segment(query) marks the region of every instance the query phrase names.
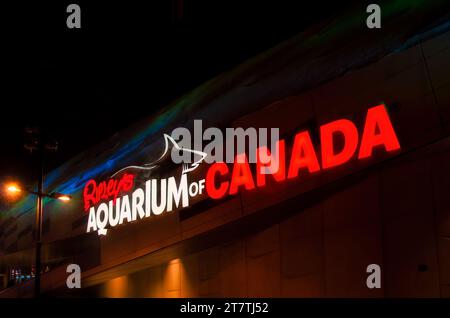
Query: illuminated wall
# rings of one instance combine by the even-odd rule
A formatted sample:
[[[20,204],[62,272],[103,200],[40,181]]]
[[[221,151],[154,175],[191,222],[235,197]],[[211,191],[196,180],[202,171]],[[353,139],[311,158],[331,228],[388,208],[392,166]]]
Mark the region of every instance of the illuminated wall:
[[[288,212],[292,214],[255,232],[235,237],[223,233],[223,241],[203,250],[179,256],[179,264],[172,278],[180,288],[169,290],[166,286],[168,277],[164,276],[166,262],[128,276],[131,282],[135,276],[148,279],[146,284],[129,282],[129,286],[139,286],[130,295],[145,296],[150,289],[157,297],[264,296],[328,297],[450,297],[450,215],[448,194],[450,175],[450,77],[450,32],[405,51],[387,56],[379,61],[305,93],[286,98],[234,121],[235,126],[281,126],[283,134],[291,132],[312,120],[319,124],[341,116],[356,116],[363,111],[365,105],[372,105],[381,99],[388,104],[404,151],[402,155],[367,167],[356,164],[316,178],[306,178],[295,184],[280,184],[260,193],[248,192],[197,215],[181,220],[174,216],[158,221],[159,238],[174,243],[178,234],[186,240],[237,220],[242,217],[259,213],[273,205],[272,214]],[[366,266],[372,263],[380,264],[383,270],[382,290],[370,290],[365,287]],[[109,244],[105,242],[104,258],[114,259],[113,245],[120,240],[120,235]],[[332,191],[324,183],[343,179]],[[308,206],[303,206],[314,193],[318,200]],[[350,172],[361,172],[355,178],[345,179]],[[249,228],[249,232],[261,222],[256,219]],[[135,238],[141,237],[138,231],[133,234]],[[340,107],[329,108],[332,104]]]
[[[138,297],[261,297],[265,296],[300,297],[450,297],[450,286],[448,238],[450,221],[446,190],[450,185],[448,177],[450,173],[450,144],[448,140],[426,150],[396,161],[349,181],[331,193],[325,193],[318,203],[302,209],[302,197],[290,203],[287,208],[292,210],[293,215],[260,231],[239,237],[224,237],[223,241],[214,246],[135,273],[120,277],[120,282],[126,280],[128,285],[115,283],[116,279],[92,288],[97,290],[94,295]],[[381,265],[383,276],[382,288],[371,290],[365,286],[366,266],[373,263]],[[412,175],[417,182],[409,182]],[[203,222],[203,227],[208,228],[208,222]]]
[[[170,105],[155,117],[147,119],[80,155],[49,174],[46,179],[46,189],[72,194],[74,204],[45,203],[46,218],[44,222],[45,262],[79,262],[92,285],[83,292],[110,297],[137,296],[148,297],[211,296],[443,296],[448,295],[450,282],[449,203],[445,189],[449,189],[448,140],[450,129],[450,25],[443,9],[449,2],[399,1],[389,11],[386,27],[381,35],[372,37],[358,29],[358,16],[345,23],[335,22],[316,31],[315,36],[302,34],[232,71],[212,80]],[[382,102],[387,105],[405,155],[397,161],[385,161],[384,157],[334,170],[315,178],[296,180],[257,192],[244,192],[223,202],[192,212],[180,211],[112,229],[105,238],[86,233],[87,216],[83,211],[80,192],[88,179],[108,177],[112,171],[125,165],[149,162],[159,155],[163,145],[162,134],[181,126],[191,127],[193,119],[201,118],[218,127],[280,127],[281,135],[290,136],[302,129],[314,130],[322,124],[338,118],[349,118],[358,122],[367,109]],[[0,243],[5,252],[1,263],[13,264],[20,253],[31,252],[35,202],[30,198],[1,214]],[[203,242],[209,242],[208,233],[253,215],[259,215],[272,206],[265,221],[253,221],[248,227],[249,232],[233,238],[223,233],[221,242],[204,249],[199,242],[187,253],[175,253],[167,260],[154,259],[152,255],[204,235]],[[361,270],[367,262],[381,263],[386,267],[385,286],[380,292],[361,289]],[[325,184],[359,171],[368,171],[362,179],[342,183],[335,192],[326,192]],[[135,259],[136,266],[95,280],[99,276]],[[312,191],[318,192],[319,200],[305,207]],[[271,221],[269,216],[285,213],[291,214]],[[148,256],[149,260],[139,263],[139,259]]]

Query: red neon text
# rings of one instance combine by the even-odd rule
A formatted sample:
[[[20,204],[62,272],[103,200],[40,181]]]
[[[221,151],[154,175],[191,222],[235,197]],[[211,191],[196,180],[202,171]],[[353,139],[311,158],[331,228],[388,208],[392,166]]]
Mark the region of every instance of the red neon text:
[[[128,192],[133,189],[135,175],[124,173],[120,179],[111,179],[98,183],[92,179],[88,181],[84,188],[83,195],[84,204],[84,208],[86,211],[92,206],[98,203],[103,200],[108,200],[112,198],[115,201],[120,193]]]
[[[266,183],[266,176],[270,175],[275,181],[280,182],[288,178],[295,178],[305,173],[315,173],[321,170],[342,165],[354,158],[356,153],[358,159],[369,158],[376,147],[384,147],[385,151],[390,152],[400,149],[400,144],[397,137],[384,105],[379,105],[369,109],[367,113],[360,144],[358,132],[355,124],[350,120],[342,119],[331,122],[320,127],[320,139],[321,145],[320,149],[321,159],[320,163],[315,149],[308,131],[299,132],[295,136],[289,161],[290,166],[286,167],[286,149],[284,140],[279,141],[276,148],[278,152],[277,156],[272,156],[266,148],[257,149],[256,184],[245,154],[241,154],[245,160],[236,160],[231,171],[225,163],[215,163],[209,169],[206,176],[205,185],[208,195],[214,199],[220,199],[227,194],[232,195],[238,193],[240,189],[252,190],[256,187],[263,187]],[[343,139],[343,145],[339,151],[335,150],[335,138],[338,134]],[[275,165],[278,170],[268,169],[269,173],[262,174],[262,167],[270,168],[277,157],[278,161]],[[260,159],[262,153],[264,157],[269,157],[269,162]],[[356,152],[359,144],[359,153]]]

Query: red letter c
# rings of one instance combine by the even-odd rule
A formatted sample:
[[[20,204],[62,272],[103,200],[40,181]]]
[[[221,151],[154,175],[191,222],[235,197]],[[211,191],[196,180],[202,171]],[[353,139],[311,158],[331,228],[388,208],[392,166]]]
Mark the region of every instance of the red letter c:
[[[229,173],[228,166],[224,163],[214,163],[208,170],[206,177],[205,184],[207,194],[213,199],[219,199],[223,197],[228,189],[229,181],[222,182],[220,186],[216,189],[215,178],[218,173],[223,176]]]

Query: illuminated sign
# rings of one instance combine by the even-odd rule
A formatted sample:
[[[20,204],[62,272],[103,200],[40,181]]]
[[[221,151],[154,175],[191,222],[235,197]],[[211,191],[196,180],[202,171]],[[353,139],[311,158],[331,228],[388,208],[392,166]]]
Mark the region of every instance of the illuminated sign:
[[[303,131],[296,134],[294,140],[290,157],[286,166],[286,147],[284,139],[278,142],[277,154],[272,157],[266,148],[258,148],[257,159],[267,156],[271,157],[271,161],[277,160],[278,170],[270,173],[276,181],[299,177],[301,172],[313,173],[345,164],[357,153],[357,158],[362,159],[370,157],[375,147],[384,147],[387,152],[394,151],[400,149],[400,145],[384,105],[379,105],[368,110],[360,142],[357,128],[352,121],[345,119],[336,120],[320,127],[321,155],[320,162],[308,131]],[[256,174],[254,177],[246,159],[246,155],[242,153],[242,160],[236,160],[231,171],[225,163],[214,163],[208,170],[206,177],[206,191],[210,198],[219,199],[227,195],[233,195],[242,189],[249,190],[264,186],[267,173],[262,173],[261,166],[270,165],[270,161],[257,160]],[[343,138],[344,142],[341,151],[335,152],[334,142],[338,133]],[[228,180],[217,182],[219,176],[223,179],[228,176]]]
[[[120,179],[116,179],[112,178],[107,181],[103,181],[98,184],[95,180],[91,180],[85,185],[83,193],[84,205],[84,209],[87,210],[98,203],[102,200],[107,200],[113,198],[113,202],[115,202],[119,194],[128,192],[133,188],[135,175],[124,173]]]
[[[87,181],[83,193],[84,207],[89,213],[87,232],[97,231],[99,235],[106,235],[107,228],[155,215],[159,215],[165,212],[169,212],[176,208],[189,206],[189,197],[194,197],[203,193],[205,179],[188,183],[187,174],[196,169],[206,156],[203,152],[190,149],[183,149],[168,135],[164,135],[165,143],[165,149],[161,157],[152,163],[141,166],[127,166],[114,173],[109,180],[98,183],[94,180]],[[136,176],[128,171],[133,170],[154,170],[168,156],[171,146],[179,151],[187,151],[198,157],[193,163],[183,164],[181,176],[157,179],[150,179],[146,181],[144,186],[133,189]],[[122,177],[116,178],[119,174]]]
[[[204,151],[182,148],[170,135],[164,135],[165,149],[162,156],[155,162],[141,166],[128,166],[114,173],[109,180],[98,183],[91,179],[86,185],[83,192],[84,208],[89,214],[87,232],[97,231],[99,235],[105,235],[109,228],[125,223],[172,211],[176,208],[183,208],[189,206],[190,198],[205,194],[212,199],[220,199],[228,195],[234,195],[241,191],[264,187],[268,176],[279,182],[288,179],[299,178],[306,173],[316,173],[326,169],[343,165],[355,157],[359,160],[371,157],[375,148],[382,148],[387,152],[398,151],[401,147],[384,105],[378,105],[368,110],[361,136],[354,122],[346,119],[340,119],[320,126],[320,156],[315,150],[309,131],[301,131],[295,135],[288,155],[286,141],[282,139],[277,141],[275,150],[272,154],[267,147],[256,147],[256,169],[254,174],[245,153],[237,154],[231,168],[225,162],[215,162],[208,167],[205,178],[197,181],[188,182],[187,174],[197,168],[208,156]],[[198,158],[191,163],[183,163],[181,174],[165,178],[149,178],[136,188],[136,175],[129,171],[149,171],[158,168],[160,162],[168,155],[170,146],[177,151],[188,152]],[[339,147],[336,147],[336,139],[340,140]]]

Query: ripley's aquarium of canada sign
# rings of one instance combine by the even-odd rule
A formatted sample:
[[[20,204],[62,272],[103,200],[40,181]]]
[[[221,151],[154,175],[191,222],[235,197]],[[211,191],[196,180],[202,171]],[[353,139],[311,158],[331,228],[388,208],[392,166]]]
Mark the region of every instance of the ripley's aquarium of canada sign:
[[[361,132],[351,120],[341,119],[320,126],[320,159],[316,152],[309,131],[302,131],[295,134],[289,153],[284,139],[277,140],[275,150],[271,153],[267,147],[256,147],[256,169],[252,169],[245,152],[237,154],[233,163],[217,162],[205,163],[209,152],[185,148],[171,136],[164,134],[165,149],[159,159],[149,164],[124,167],[103,181],[89,180],[84,187],[83,196],[84,210],[89,214],[86,232],[97,231],[98,235],[106,235],[109,229],[124,223],[132,222],[170,212],[175,209],[188,207],[192,198],[202,195],[214,200],[234,195],[242,191],[252,191],[265,186],[267,177],[273,178],[277,182],[282,182],[287,179],[300,178],[305,174],[315,173],[345,164],[352,160],[359,160],[371,157],[376,147],[388,152],[400,150],[400,144],[386,109],[383,104],[368,109]],[[173,176],[162,178],[149,178],[137,186],[136,178],[140,174],[151,175],[171,153],[180,151],[187,152],[192,160],[183,163]],[[188,174],[202,164],[207,165],[205,177],[196,181],[188,182]],[[335,144],[339,134],[340,143],[338,152]]]

